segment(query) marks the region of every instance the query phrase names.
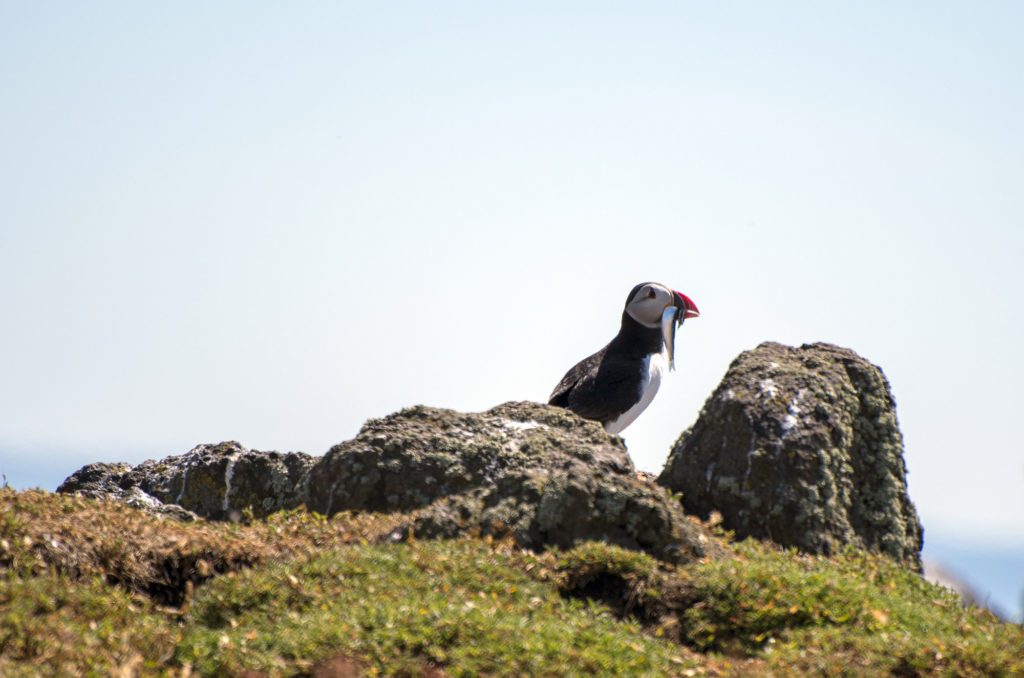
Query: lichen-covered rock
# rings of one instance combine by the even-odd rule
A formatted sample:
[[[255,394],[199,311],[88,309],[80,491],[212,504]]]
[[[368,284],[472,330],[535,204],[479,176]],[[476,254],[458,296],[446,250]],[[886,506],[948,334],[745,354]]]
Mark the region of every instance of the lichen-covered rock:
[[[72,475],[57,490],[120,500],[156,513],[186,511],[211,520],[233,519],[249,507],[255,517],[304,505],[325,516],[347,510],[407,513],[408,520],[397,536],[452,537],[467,534],[511,534],[526,548],[567,547],[581,540],[603,540],[676,562],[720,552],[695,520],[689,519],[663,488],[639,478],[621,439],[564,409],[533,403],[508,403],[483,413],[469,414],[420,406],[367,422],[355,439],[334,446],[323,458],[249,450],[234,442],[198,446],[184,455],[139,464],[91,464]]]
[[[184,522],[194,521],[200,517],[195,513],[175,504],[166,504],[125,479],[133,468],[130,464],[122,463],[92,463],[80,469],[62,483],[57,491],[63,493],[72,493],[96,499],[115,501],[140,510]]]
[[[735,531],[738,537],[754,536],[815,553],[832,553],[849,544],[888,554],[919,569],[923,529],[907,493],[902,442],[889,385],[881,370],[850,350],[821,342],[796,348],[768,342],[737,357],[693,424],[677,441],[657,482],[681,494],[686,511],[707,518],[712,511],[720,512],[725,527]]]
[[[247,508],[257,517],[299,506],[306,501],[304,479],[315,459],[303,453],[284,453],[250,450],[235,442],[224,442],[213,445],[199,445],[184,455],[167,457],[159,461],[148,460],[134,467],[127,464],[91,464],[81,469],[64,481],[57,492],[68,493],[76,492],[89,496],[114,498],[145,509],[161,513],[176,513],[170,506],[178,506],[201,517],[218,520],[237,519]]]
[[[409,408],[380,420],[370,420],[353,440],[336,445],[309,474],[309,508],[328,515],[343,510],[414,511],[408,530],[420,536],[453,536],[469,533],[511,532],[525,547],[568,546],[581,539],[603,540],[674,561],[703,556],[712,546],[695,523],[686,518],[663,489],[638,479],[623,442],[597,425],[562,409],[534,403],[508,403],[481,414],[467,414],[421,406]]]

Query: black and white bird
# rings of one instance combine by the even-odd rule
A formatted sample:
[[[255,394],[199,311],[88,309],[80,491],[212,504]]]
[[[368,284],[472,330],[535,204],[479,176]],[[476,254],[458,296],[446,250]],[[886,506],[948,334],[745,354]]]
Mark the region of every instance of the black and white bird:
[[[631,423],[648,407],[658,390],[664,371],[674,369],[674,347],[675,331],[686,319],[699,316],[698,308],[688,296],[657,283],[647,282],[635,286],[628,295],[622,315],[620,330],[608,345],[580,362],[568,371],[550,395],[549,404],[564,407],[585,418],[601,422],[608,433],[618,434]]]

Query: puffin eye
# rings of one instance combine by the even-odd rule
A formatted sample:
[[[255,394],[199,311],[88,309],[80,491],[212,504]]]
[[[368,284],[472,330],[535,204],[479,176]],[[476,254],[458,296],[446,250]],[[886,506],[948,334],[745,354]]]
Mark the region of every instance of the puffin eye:
[[[647,295],[647,298],[652,299],[656,297],[656,293],[653,288],[649,288]]]

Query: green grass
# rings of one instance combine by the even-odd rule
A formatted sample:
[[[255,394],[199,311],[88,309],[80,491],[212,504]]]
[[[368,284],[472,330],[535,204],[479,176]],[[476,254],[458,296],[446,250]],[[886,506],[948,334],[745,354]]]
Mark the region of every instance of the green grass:
[[[1002,622],[986,610],[964,607],[958,597],[947,589],[929,583],[889,559],[852,550],[832,558],[799,555],[751,542],[735,546],[739,558],[736,562],[718,561],[699,564],[689,573],[700,602],[682,615],[687,639],[697,648],[766,657],[776,672],[822,675],[880,675],[1024,676],[1024,635],[1020,627]]]
[[[181,635],[177,625],[145,599],[134,597],[122,588],[110,586],[98,577],[73,580],[63,575],[48,573],[27,577],[4,576],[0,571],[0,676],[112,676],[128,670],[145,675],[160,675],[172,671],[164,668],[172,657]]]
[[[450,675],[668,675],[691,664],[677,646],[645,636],[637,625],[621,621],[595,606],[561,597],[553,584],[538,582],[516,568],[517,558],[497,552],[481,541],[439,541],[397,545],[353,546],[332,550],[302,562],[283,563],[220,579],[207,586],[197,597],[190,616],[191,626],[178,650],[177,660],[193,664],[202,674],[225,675],[246,668],[277,674],[299,672],[338,653],[363,659],[372,668],[382,672],[413,675],[424,663],[441,667]]]

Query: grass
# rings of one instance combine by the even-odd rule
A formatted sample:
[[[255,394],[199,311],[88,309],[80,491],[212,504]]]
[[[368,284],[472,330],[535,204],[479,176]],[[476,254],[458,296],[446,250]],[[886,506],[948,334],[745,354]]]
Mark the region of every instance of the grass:
[[[167,667],[182,633],[172,618],[157,610],[149,600],[134,596],[122,588],[110,586],[97,576],[74,580],[63,574],[46,573],[28,577],[18,577],[5,573],[0,580],[0,676],[58,676],[81,675],[110,676],[126,672],[150,675],[172,674],[173,670]]]
[[[500,675],[774,675],[1024,676],[1024,631],[974,607],[886,558],[853,551],[831,558],[806,556],[754,542],[727,543],[731,556],[678,567],[604,543],[585,543],[566,551],[531,553],[508,542],[479,539],[391,542],[403,516],[344,513],[329,519],[297,510],[246,524],[176,523],[113,504],[41,492],[0,489],[0,676],[91,675],[187,676],[370,675],[447,676]]]
[[[689,574],[700,602],[684,612],[683,621],[689,643],[697,648],[766,657],[776,673],[807,673],[817,675],[881,675],[1024,676],[1024,633],[1019,626],[1004,623],[986,610],[964,606],[960,598],[947,589],[929,583],[885,557],[850,550],[838,557],[805,556],[749,541],[734,547],[739,557],[734,562],[720,561],[698,564]]]
[[[357,545],[331,550],[304,561],[278,564],[214,581],[197,596],[190,618],[191,627],[178,649],[178,661],[194,665],[204,675],[229,675],[243,668],[274,674],[301,673],[339,653],[360,658],[372,669],[383,673],[415,675],[424,666],[440,667],[452,675],[666,675],[689,664],[678,647],[644,635],[637,624],[621,621],[595,606],[562,597],[554,585],[536,581],[516,567],[517,559],[475,540],[363,546]]]

